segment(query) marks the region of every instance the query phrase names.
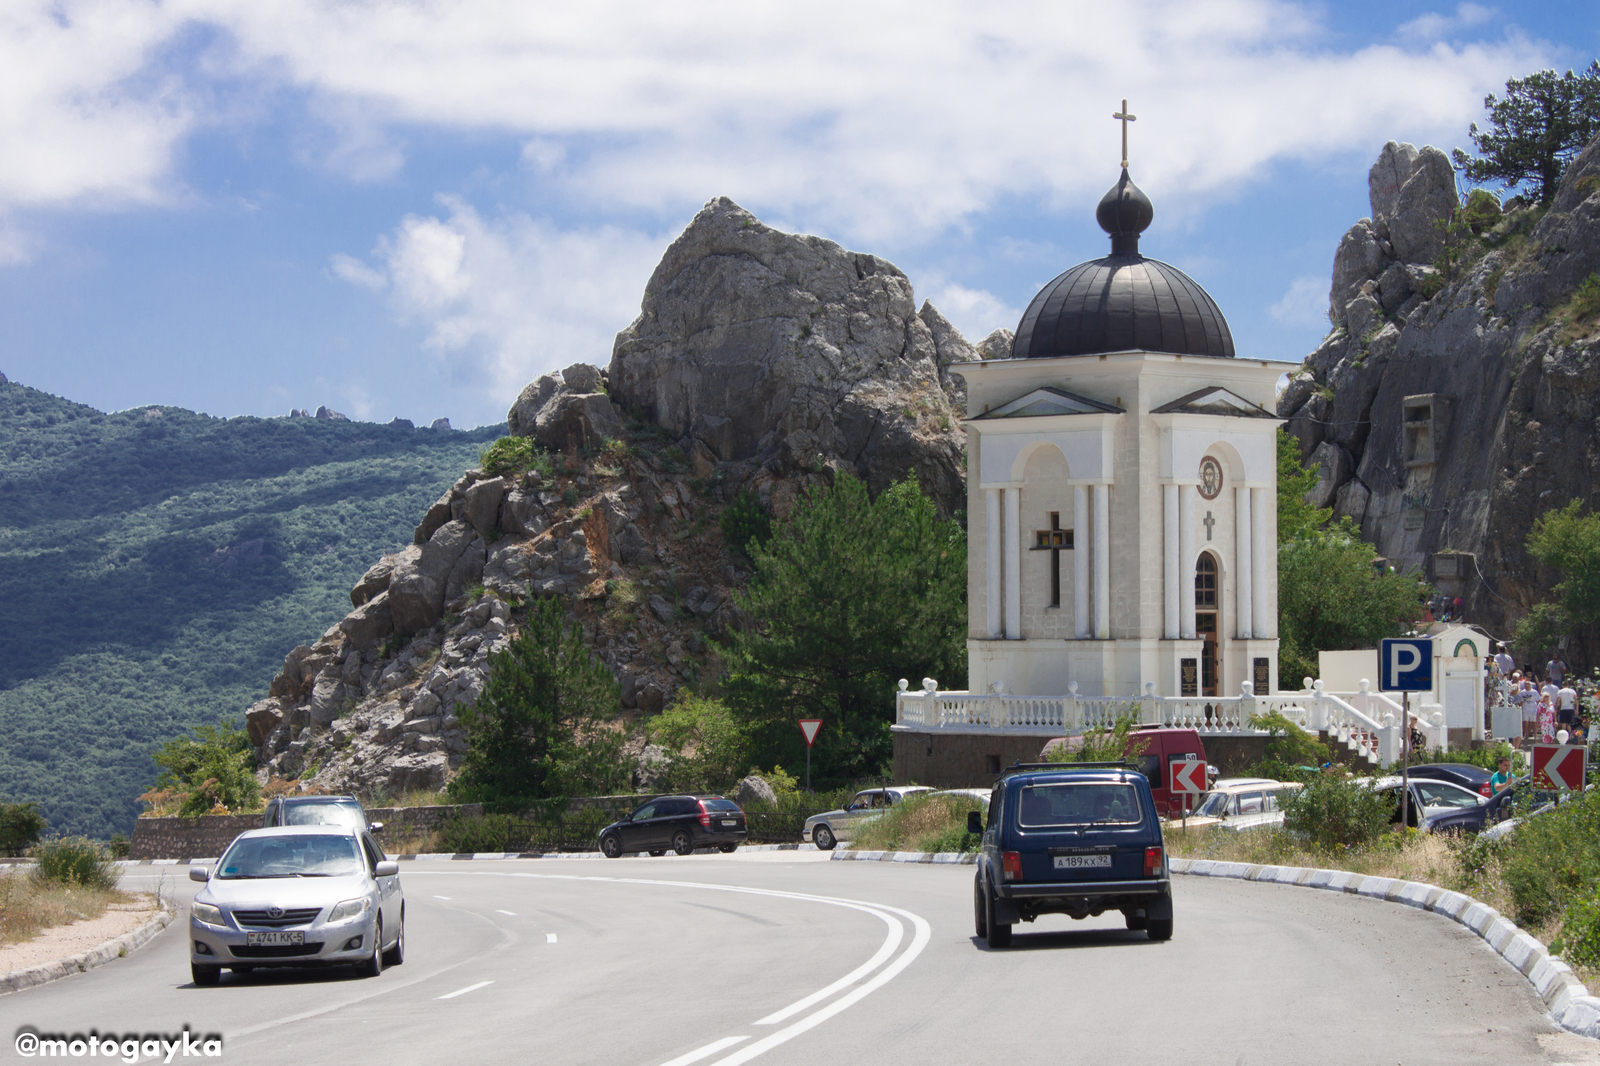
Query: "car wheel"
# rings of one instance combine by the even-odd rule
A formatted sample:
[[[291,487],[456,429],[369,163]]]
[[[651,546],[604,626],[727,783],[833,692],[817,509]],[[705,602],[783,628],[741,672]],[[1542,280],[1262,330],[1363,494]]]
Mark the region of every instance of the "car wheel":
[[[357,965],[357,975],[366,978],[371,978],[380,976],[383,970],[384,962],[384,952],[382,947],[383,933],[381,919],[375,926],[372,953],[366,961]]]
[[[607,834],[601,838],[600,849],[603,855],[608,858],[619,858],[622,854],[622,845],[619,837],[614,834]]]
[[[1001,948],[1010,947],[1012,940],[1012,925],[999,923],[995,917],[992,897],[987,893],[984,893],[984,919],[987,932],[987,943],[992,948]]]
[[[824,824],[816,827],[813,833],[813,839],[816,846],[819,850],[828,851],[833,850],[838,841],[828,825]]]
[[[1173,919],[1154,919],[1148,921],[1148,936],[1151,941],[1165,941],[1171,938],[1173,931]]]
[[[719,846],[719,851],[725,854],[731,854],[737,850],[738,845],[734,844],[724,844]]]
[[[691,836],[687,830],[680,829],[673,834],[672,841],[672,849],[677,855],[684,856],[691,854],[694,849],[694,844]]]
[[[652,857],[661,857],[665,855],[665,849],[660,850],[651,850],[647,853]]]
[[[405,924],[404,911],[402,907],[399,931],[394,944],[385,954],[384,961],[387,966],[398,966],[404,962],[405,946]]]
[[[213,986],[218,984],[220,980],[221,967],[217,965],[211,965],[191,963],[191,974],[193,982],[196,986]]]
[[[1126,928],[1130,930],[1143,930],[1148,927],[1149,921],[1147,916],[1140,914],[1132,910],[1124,912]]]
[[[975,876],[974,883],[974,907],[975,935],[979,938],[986,938],[987,934],[985,907],[983,895],[979,881]]]

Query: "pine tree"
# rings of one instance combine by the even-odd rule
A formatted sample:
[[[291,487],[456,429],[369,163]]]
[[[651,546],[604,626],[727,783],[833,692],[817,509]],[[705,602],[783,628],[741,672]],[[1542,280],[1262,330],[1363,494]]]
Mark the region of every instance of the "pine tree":
[[[1474,159],[1458,148],[1451,154],[1455,165],[1471,181],[1481,183],[1499,179],[1507,190],[1527,181],[1540,203],[1548,204],[1554,197],[1566,165],[1600,132],[1600,61],[1595,61],[1581,74],[1540,71],[1525,78],[1508,80],[1504,99],[1489,93],[1484,102],[1493,128],[1481,132],[1475,122],[1468,133],[1480,155]]]

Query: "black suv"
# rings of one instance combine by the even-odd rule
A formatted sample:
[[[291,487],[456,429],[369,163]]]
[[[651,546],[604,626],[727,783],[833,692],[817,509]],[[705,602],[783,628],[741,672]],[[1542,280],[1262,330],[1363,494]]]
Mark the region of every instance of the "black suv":
[[[679,855],[688,855],[697,848],[715,847],[728,854],[747,839],[746,815],[737,804],[720,796],[699,797],[680,795],[660,797],[644,804],[625,817],[601,830],[599,837],[600,851],[610,859],[645,850],[654,856],[664,855],[668,846]]]
[[[262,822],[262,828],[291,825],[337,824],[377,833],[383,829],[383,822],[369,823],[364,807],[358,799],[350,796],[316,795],[277,796],[267,802]]]
[[[1120,909],[1129,929],[1146,929],[1151,940],[1168,940],[1172,934],[1173,910],[1161,823],[1147,778],[1119,763],[1015,765],[996,782],[985,826],[980,812],[969,812],[969,830],[983,835],[974,888],[975,930],[992,948],[1009,946],[1016,921],[1031,921],[1042,914],[1060,913],[1081,919]]]

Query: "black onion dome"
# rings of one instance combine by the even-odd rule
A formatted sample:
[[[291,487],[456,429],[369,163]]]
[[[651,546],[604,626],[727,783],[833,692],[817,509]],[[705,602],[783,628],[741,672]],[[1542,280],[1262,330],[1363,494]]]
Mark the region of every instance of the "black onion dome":
[[[1174,266],[1138,254],[1139,234],[1153,219],[1153,205],[1124,172],[1117,185],[1100,201],[1096,218],[1112,237],[1112,255],[1073,267],[1042,288],[1029,305],[1019,324],[1013,346],[1013,359],[1089,355],[1131,350],[1227,358],[1235,357],[1231,332],[1218,306],[1200,285]]]

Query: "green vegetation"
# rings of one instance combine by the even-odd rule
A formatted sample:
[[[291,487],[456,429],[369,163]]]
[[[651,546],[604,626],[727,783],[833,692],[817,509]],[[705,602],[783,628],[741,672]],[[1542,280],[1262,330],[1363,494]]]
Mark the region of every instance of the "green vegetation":
[[[1389,828],[1395,807],[1388,796],[1336,770],[1308,776],[1302,788],[1280,792],[1279,803],[1285,816],[1283,829],[1308,841],[1313,848],[1326,852],[1344,851],[1370,846]]]
[[[738,493],[721,516],[720,527],[725,542],[730,546],[748,554],[752,546],[758,547],[764,545],[770,538],[772,531],[770,512],[755,492],[746,487]]]
[[[1138,726],[1137,703],[1131,703],[1123,713],[1118,714],[1111,725],[1097,729],[1086,729],[1079,736],[1066,738],[1066,742],[1051,747],[1043,754],[1043,761],[1069,763],[1132,761],[1138,759],[1148,747],[1148,741],[1133,739]]]
[[[1536,605],[1517,625],[1514,637],[1515,646],[1535,655],[1552,646],[1575,626],[1592,626],[1600,621],[1600,513],[1583,514],[1582,500],[1573,499],[1566,507],[1546,512],[1536,520],[1526,542],[1528,551],[1541,565],[1558,571],[1562,579],[1552,587],[1558,598],[1553,602]]]
[[[1484,100],[1492,128],[1482,132],[1474,122],[1468,135],[1480,155],[1474,159],[1458,148],[1452,154],[1454,164],[1472,182],[1500,181],[1507,190],[1527,182],[1534,196],[1543,204],[1550,204],[1568,163],[1600,132],[1600,61],[1595,61],[1581,74],[1541,71],[1520,79],[1508,79],[1503,99],[1489,93]]]
[[[1309,537],[1321,529],[1331,517],[1331,508],[1314,508],[1304,497],[1318,485],[1319,477],[1317,470],[1305,466],[1301,458],[1301,447],[1299,439],[1280,428],[1277,435],[1277,534],[1280,545]]]
[[[482,451],[479,458],[479,466],[493,476],[516,475],[537,470],[545,479],[554,475],[553,462],[549,454],[541,450],[531,437],[505,436],[495,441]]]
[[[1326,764],[1330,758],[1329,747],[1278,711],[1252,716],[1251,723],[1255,728],[1266,730],[1270,736],[1265,745],[1263,758],[1251,768],[1250,774],[1277,780],[1306,780],[1308,775],[1307,766],[1314,770]]]
[[[416,519],[504,427],[456,433],[300,418],[215,418],[165,406],[107,414],[10,382],[0,386],[0,495],[8,502],[0,524],[0,701],[0,799],[36,801],[52,827],[102,838],[131,830],[157,745],[194,725],[236,715],[264,693],[286,650],[313,639],[350,608],[346,592],[379,555],[409,544]]]
[[[154,756],[154,762],[163,769],[156,782],[156,790],[167,793],[179,803],[178,814],[182,816],[232,813],[255,808],[260,798],[252,747],[246,734],[224,721],[217,724],[193,727],[190,736],[176,738],[166,743]]]
[[[0,856],[16,856],[39,841],[48,824],[35,803],[0,803]]]
[[[733,714],[721,701],[699,697],[684,688],[671,706],[655,717],[647,720],[644,727],[649,741],[668,750],[669,764],[660,774],[659,788],[692,792],[714,792],[728,789],[738,781],[747,765],[750,747],[746,723]]]
[[[1490,842],[1514,906],[1516,922],[1533,928],[1561,915],[1569,905],[1594,898],[1600,891],[1600,792],[1588,792],[1581,799],[1561,804],[1553,810],[1524,820],[1509,837],[1498,843]]]
[[[49,840],[37,846],[33,853],[37,863],[33,875],[40,881],[105,890],[115,889],[121,875],[109,851],[101,844],[83,837],[63,837]]]
[[[948,689],[965,686],[966,537],[957,522],[942,518],[913,477],[896,483],[872,501],[863,482],[842,471],[831,486],[810,489],[764,545],[750,543],[755,572],[738,605],[753,619],[751,628],[734,633],[725,688],[729,707],[750,725],[753,752],[759,761],[803,766],[806,752],[795,719],[814,716],[825,722],[813,752],[813,771],[821,778],[857,778],[881,772],[891,761],[895,679],[934,676]]]
[[[608,669],[584,644],[581,628],[568,622],[565,598],[547,598],[534,602],[517,638],[507,648],[491,655],[489,680],[475,707],[460,712],[470,746],[448,791],[454,803],[481,802],[491,812],[521,812],[539,801],[560,800],[576,795],[604,795],[624,790],[629,784],[622,757],[624,734],[608,724],[619,706],[620,688]]]
[[[983,809],[981,802],[965,796],[917,794],[895,805],[883,814],[857,826],[851,847],[856,850],[877,851],[959,852],[974,850],[982,838],[967,831],[968,812]]]

